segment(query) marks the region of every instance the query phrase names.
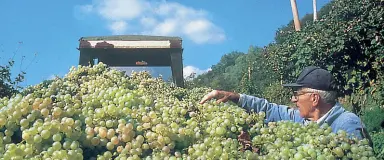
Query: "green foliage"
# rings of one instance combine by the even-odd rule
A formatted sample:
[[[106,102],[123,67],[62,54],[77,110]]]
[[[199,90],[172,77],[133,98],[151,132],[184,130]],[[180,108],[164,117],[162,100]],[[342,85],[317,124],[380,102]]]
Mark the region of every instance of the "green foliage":
[[[238,84],[240,80],[240,66],[237,65],[241,63],[242,59],[241,57],[245,54],[241,52],[232,52],[230,53],[225,55],[221,58],[220,62],[216,65],[212,66],[212,71],[202,75],[200,75],[193,79],[193,82],[190,82],[189,85],[193,83],[195,87],[202,86],[211,87],[211,88],[223,90],[227,90],[234,91],[238,86]]]
[[[382,28],[384,12],[382,7],[374,0],[361,1],[357,0],[345,0],[341,1],[334,1],[331,11],[317,22],[306,26],[299,32],[293,32],[287,35],[287,39],[282,43],[277,45],[273,44],[267,48],[269,63],[272,67],[278,69],[277,72],[285,78],[281,80],[290,80],[298,75],[303,68],[309,65],[316,65],[329,70],[334,74],[338,83],[339,89],[343,95],[349,95],[354,92],[369,87],[371,82],[378,78],[378,73],[381,73],[383,69],[384,56],[381,54],[384,50],[382,43],[383,28]]]
[[[256,47],[251,46],[249,50],[247,55],[243,56],[245,60],[242,66],[242,75],[238,90],[240,92],[252,95],[261,96],[262,96],[265,89],[267,87],[273,82],[277,80],[278,75],[267,65],[266,64],[266,60],[264,54],[264,49]]]
[[[289,106],[291,104],[290,101],[290,96],[291,94],[289,89],[282,87],[283,86],[279,83],[281,82],[276,82],[271,85],[267,87],[266,88],[264,91],[264,95],[263,97],[269,101],[274,103],[281,104]]]
[[[384,108],[377,106],[372,106],[372,108],[370,108],[364,111],[362,118],[362,120],[365,124],[367,128],[368,131],[371,132],[376,131],[376,132],[381,130],[382,128],[380,125],[383,120],[384,122]]]
[[[375,0],[367,0],[363,1],[355,0],[338,0],[331,3],[327,7],[331,8],[327,14],[324,14],[320,20],[307,25],[298,32],[292,31],[284,36],[284,41],[268,45],[266,49],[267,62],[281,77],[280,81],[289,82],[293,82],[303,68],[310,65],[314,65],[319,66],[332,72],[336,80],[338,89],[341,97],[346,96],[350,97],[348,100],[353,112],[361,114],[367,104],[367,99],[374,99],[376,105],[383,105],[383,95],[372,96],[372,94],[383,88],[382,78],[384,70],[383,39],[384,10],[382,6],[384,2]]]
[[[24,70],[21,69],[23,64],[23,60],[25,60],[26,56],[22,55],[21,56],[20,67],[20,71],[15,71],[15,58],[23,42],[18,42],[18,46],[16,49],[10,57],[4,56],[2,55],[10,55],[8,52],[8,54],[3,51],[0,54],[0,60],[4,60],[1,62],[7,61],[4,64],[0,64],[0,98],[4,98],[5,97],[9,98],[16,94],[17,92],[18,94],[22,88],[23,90],[23,87],[19,84],[24,81],[26,72],[25,71],[32,63],[35,59],[37,54],[33,55],[35,56],[32,61],[28,64],[26,69]],[[17,72],[17,75],[14,75],[15,72]],[[8,60],[5,59],[9,58]]]
[[[378,159],[384,159],[384,132],[379,132],[377,133],[373,133],[371,137],[372,137],[373,144],[373,148],[375,153],[376,154]]]
[[[275,41],[277,45],[278,44],[284,43],[285,40],[287,40],[289,34],[296,32],[294,26],[294,22],[292,19],[287,25],[283,26],[276,31]],[[313,14],[306,14],[300,20],[300,24],[302,29],[308,25],[312,25],[313,22],[314,24],[313,18]],[[331,2],[325,5],[317,12],[318,18],[320,18],[329,13],[332,7],[333,1],[331,1]]]
[[[239,52],[232,52],[223,56],[218,64],[212,66],[212,71],[196,77],[189,77],[187,83],[188,87],[198,87],[205,86],[224,90],[235,91],[252,95],[262,96],[265,88],[271,85],[276,80],[282,81],[281,80],[283,76],[277,71],[284,67],[287,67],[288,63],[284,64],[280,68],[268,64],[269,55],[266,49],[271,50],[278,46],[275,44],[271,44],[264,48],[251,46],[246,54]],[[278,29],[276,33],[275,41],[279,44],[284,42],[289,37],[286,37],[294,31],[293,23],[293,19],[289,24]],[[313,23],[313,14],[306,14],[301,20],[302,27]],[[330,10],[330,4],[328,4],[318,12],[319,18]],[[289,67],[293,68],[292,63]],[[282,100],[282,97],[278,98]]]
[[[14,67],[14,60],[9,60],[7,64],[4,65],[0,65],[0,97],[11,97],[13,94],[18,93],[19,89],[21,89],[21,88],[18,84],[24,81],[24,76],[26,73],[22,71],[23,72],[19,73],[13,80],[11,72],[13,67]]]

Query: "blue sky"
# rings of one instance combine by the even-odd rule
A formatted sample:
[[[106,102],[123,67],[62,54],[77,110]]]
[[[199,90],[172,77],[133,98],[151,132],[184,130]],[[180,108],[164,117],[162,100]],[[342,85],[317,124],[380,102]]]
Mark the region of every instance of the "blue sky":
[[[79,54],[77,49],[79,38],[85,36],[99,36],[119,34],[140,34],[174,36],[179,36],[183,38],[183,54],[184,72],[189,73],[193,71],[199,74],[207,70],[219,61],[221,56],[232,51],[247,51],[250,45],[263,46],[273,41],[277,29],[286,24],[293,18],[289,0],[195,0],[164,1],[144,0],[76,0],[54,1],[50,0],[26,1],[4,0],[0,6],[1,21],[0,28],[0,61],[2,65],[10,58],[14,57],[16,61],[16,66],[12,72],[16,73],[21,70],[27,72],[26,79],[22,86],[37,84],[56,75],[62,76],[68,72],[71,66],[77,66]],[[313,12],[312,5],[312,0],[297,0],[300,17]],[[318,10],[331,0],[317,0]]]

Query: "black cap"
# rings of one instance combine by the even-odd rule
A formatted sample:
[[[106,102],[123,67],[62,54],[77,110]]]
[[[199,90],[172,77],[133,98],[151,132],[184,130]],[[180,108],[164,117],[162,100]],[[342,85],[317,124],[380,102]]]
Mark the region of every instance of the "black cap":
[[[285,84],[283,84],[284,87],[288,87],[297,88],[305,87],[315,89],[321,90],[328,91],[334,90],[334,79],[331,73],[326,70],[322,69],[319,67],[314,66],[310,66],[305,68],[304,69],[300,74],[295,83]]]

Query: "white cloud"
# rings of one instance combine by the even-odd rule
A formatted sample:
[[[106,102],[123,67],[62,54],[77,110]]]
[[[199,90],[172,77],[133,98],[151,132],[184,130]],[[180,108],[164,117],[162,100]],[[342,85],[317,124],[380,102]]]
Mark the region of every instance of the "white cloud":
[[[153,29],[152,34],[159,35],[164,35],[162,36],[170,35],[175,36],[173,35],[172,35],[178,27],[178,22],[174,19],[167,19],[162,22],[157,24]]]
[[[99,0],[92,4],[97,6],[98,13],[104,18],[110,20],[130,20],[139,17],[147,8],[147,3],[141,0]]]
[[[198,44],[209,43],[216,43],[221,42],[226,39],[224,31],[210,20],[208,12],[183,5],[179,3],[162,1],[158,2],[155,2],[147,0],[94,0],[92,4],[88,4],[76,7],[75,10],[81,10],[80,13],[92,16],[96,14],[100,16],[107,24],[109,30],[114,34],[118,33],[122,34],[143,33],[152,35],[173,36],[178,36],[189,39]],[[129,29],[126,27],[129,25]]]
[[[198,19],[187,23],[183,31],[183,32],[191,38],[194,42],[199,43],[203,43],[209,41],[215,42],[219,42],[225,39],[225,35],[223,34],[219,34],[222,32],[220,28],[218,28],[213,24],[205,19]]]
[[[152,27],[156,25],[157,21],[154,17],[142,17],[140,20],[140,24],[145,27],[148,28]]]
[[[127,23],[124,21],[117,21],[113,22],[108,26],[110,30],[111,30],[113,34],[123,34],[127,29]]]
[[[210,68],[203,70],[193,66],[187,66],[183,68],[183,75],[185,79],[187,77],[194,73],[195,75],[196,73],[196,76],[207,72],[212,70],[210,69],[212,68]]]

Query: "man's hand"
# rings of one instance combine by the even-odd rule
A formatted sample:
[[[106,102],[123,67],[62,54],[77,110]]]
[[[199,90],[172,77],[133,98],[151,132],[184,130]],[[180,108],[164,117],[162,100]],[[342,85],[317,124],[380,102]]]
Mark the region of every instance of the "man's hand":
[[[240,134],[239,136],[238,134],[238,141],[240,142],[245,146],[251,146],[252,143],[251,140],[250,136],[248,132],[241,131]]]
[[[260,149],[255,146],[252,145],[252,141],[248,132],[244,131],[242,131],[241,131],[239,136],[238,134],[238,141],[243,145],[243,149],[242,147],[241,150],[243,153],[245,150],[249,150],[255,153],[259,153]]]
[[[217,103],[224,102],[224,103],[228,101],[229,100],[234,101],[232,102],[237,103],[239,101],[240,95],[236,93],[224,91],[214,90],[213,91],[204,96],[202,100],[201,99],[200,104],[202,104],[209,100],[213,99],[211,98],[217,99]]]

